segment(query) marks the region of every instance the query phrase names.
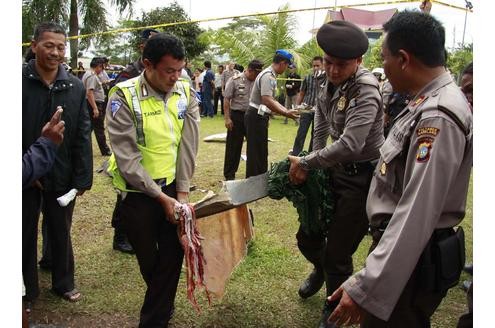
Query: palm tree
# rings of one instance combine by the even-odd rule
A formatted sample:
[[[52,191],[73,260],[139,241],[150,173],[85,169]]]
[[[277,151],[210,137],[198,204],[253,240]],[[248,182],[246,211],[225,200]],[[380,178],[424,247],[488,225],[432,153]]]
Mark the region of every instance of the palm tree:
[[[76,37],[82,34],[88,34],[100,31],[104,31],[108,29],[107,13],[103,0],[23,0],[23,27],[31,27],[31,32],[36,24],[45,21],[54,21],[69,29],[68,35],[75,38],[69,40],[70,44],[70,56],[71,60],[70,65],[76,69],[79,46],[79,39]],[[130,16],[132,13],[132,6],[135,0],[110,0],[110,4],[118,9],[120,16],[127,11]],[[85,48],[89,45],[91,38],[86,38],[81,40],[82,47]]]
[[[279,13],[275,15],[265,16],[260,16],[253,19],[241,22],[237,21],[225,28],[222,28],[216,31],[210,31],[211,34],[210,41],[218,45],[221,52],[226,53],[237,62],[244,66],[251,60],[255,58],[262,60],[265,64],[270,63],[276,50],[282,48],[290,51],[295,55],[296,65],[300,59],[295,48],[297,44],[293,36],[296,28],[296,21],[293,15],[286,13]],[[279,8],[279,12],[289,9],[287,4]]]

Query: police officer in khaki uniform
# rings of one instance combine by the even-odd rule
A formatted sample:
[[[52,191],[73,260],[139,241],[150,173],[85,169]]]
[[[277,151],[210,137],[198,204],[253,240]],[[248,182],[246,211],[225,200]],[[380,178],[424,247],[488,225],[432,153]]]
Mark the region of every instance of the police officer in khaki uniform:
[[[264,70],[257,76],[252,89],[249,101],[249,108],[245,115],[245,122],[247,145],[247,154],[246,177],[255,176],[266,172],[268,168],[268,124],[270,113],[276,113],[283,116],[294,119],[298,118],[297,110],[289,110],[275,100],[277,83],[276,78],[278,74],[282,74],[288,67],[293,66],[293,56],[287,50],[279,49],[276,52],[271,65]]]
[[[244,123],[244,115],[249,105],[249,99],[254,81],[259,73],[262,71],[263,63],[257,60],[253,60],[248,64],[248,68],[245,72],[237,74],[228,81],[224,93],[224,114],[225,126],[227,130],[226,146],[224,164],[224,174],[225,180],[231,180],[235,179],[235,174],[239,165],[242,147],[245,135],[246,135]]]
[[[118,84],[111,90],[107,110],[107,128],[114,155],[109,158],[109,169],[113,175],[113,186],[122,193],[122,202],[119,207],[119,214],[137,258],[140,270],[147,287],[140,315],[140,327],[167,327],[171,316],[182,264],[184,253],[177,234],[177,222],[174,216],[174,206],[176,201],[187,202],[190,183],[194,170],[199,138],[199,116],[198,101],[188,82],[179,79],[184,64],[185,50],[182,42],[174,36],[159,33],[153,36],[147,42],[143,51],[143,62],[145,69],[140,76]]]
[[[298,184],[305,181],[309,170],[319,168],[330,168],[330,187],[335,199],[335,211],[326,236],[309,236],[301,228],[296,235],[298,246],[302,253],[314,266],[314,270],[300,288],[299,293],[301,297],[305,298],[317,293],[325,280],[327,295],[331,295],[353,272],[352,256],[368,229],[365,205],[374,166],[379,156],[379,148],[384,142],[382,105],[378,82],[372,73],[361,67],[362,55],[368,50],[368,39],[362,30],[352,23],[343,21],[333,21],[322,26],[317,33],[317,42],[324,51],[324,67],[327,77],[327,81],[319,92],[314,128],[313,152],[304,157],[288,156],[291,163],[289,177],[292,182]],[[319,327],[334,327],[327,324],[327,318],[338,302],[325,303]],[[333,142],[327,145],[329,135]]]
[[[364,268],[346,281],[331,297],[332,301],[340,299],[340,303],[329,319],[339,325],[362,322],[362,327],[429,327],[431,317],[450,286],[455,285],[462,269],[463,243],[460,238],[460,231],[454,232],[453,227],[460,223],[464,215],[472,163],[472,116],[467,101],[445,68],[445,31],[440,22],[430,15],[418,12],[405,11],[398,13],[384,25],[385,36],[382,47],[383,67],[395,91],[413,96],[408,105],[399,115],[380,151],[381,155],[371,185],[367,201],[367,211],[373,235],[373,243]]]

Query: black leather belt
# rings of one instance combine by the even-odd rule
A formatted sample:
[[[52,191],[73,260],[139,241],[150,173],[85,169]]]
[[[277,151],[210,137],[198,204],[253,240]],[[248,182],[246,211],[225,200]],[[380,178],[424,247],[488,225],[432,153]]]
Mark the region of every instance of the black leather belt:
[[[373,160],[371,161],[359,162],[355,162],[344,164],[341,165],[346,174],[351,175],[355,175],[364,171],[373,171],[375,168],[378,161],[377,160]]]
[[[386,229],[390,221],[390,219],[385,219],[377,226],[370,226],[370,232],[373,237],[378,242]],[[453,228],[449,227],[450,228],[438,228],[433,231],[432,238],[436,240],[442,240],[451,235],[455,232]]]

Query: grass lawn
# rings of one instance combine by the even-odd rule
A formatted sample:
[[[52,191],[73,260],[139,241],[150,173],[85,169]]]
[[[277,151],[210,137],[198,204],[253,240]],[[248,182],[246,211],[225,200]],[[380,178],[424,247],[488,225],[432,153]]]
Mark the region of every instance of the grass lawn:
[[[301,300],[297,293],[299,284],[311,270],[311,266],[298,251],[295,236],[298,226],[295,208],[286,200],[277,201],[266,198],[249,205],[253,212],[256,237],[250,245],[248,255],[235,271],[227,285],[225,297],[210,307],[201,299],[202,313],[198,315],[187,301],[184,270],[179,285],[175,313],[171,327],[317,327],[324,298],[324,290],[306,300]],[[83,294],[83,299],[77,303],[68,303],[50,294],[50,273],[40,272],[41,295],[35,306],[33,317],[35,322],[60,324],[66,327],[136,327],[145,289],[135,257],[112,250],[113,231],[110,222],[116,196],[112,188],[110,179],[102,174],[95,173],[93,188],[77,200],[73,221],[72,234],[76,267],[76,285]],[[201,142],[193,184],[200,189],[219,190],[223,178],[224,143],[209,143]],[[278,161],[284,158],[292,147],[297,128],[293,121],[285,125],[280,117],[270,122],[269,135],[274,141],[269,144],[269,161]],[[451,289],[433,318],[433,327],[454,327],[459,316],[467,310],[465,293],[458,287]],[[466,233],[466,262],[472,262],[472,188],[470,188],[466,217],[462,224]],[[222,115],[211,119],[201,119],[201,138],[211,134],[225,132]],[[371,239],[367,235],[354,256],[355,270],[360,269],[364,263]],[[94,169],[98,168],[106,158],[94,155]],[[245,162],[241,161],[237,178],[245,177]],[[198,190],[191,194],[194,201],[204,195]],[[94,141],[94,153],[100,153]],[[463,273],[462,280],[469,278]]]

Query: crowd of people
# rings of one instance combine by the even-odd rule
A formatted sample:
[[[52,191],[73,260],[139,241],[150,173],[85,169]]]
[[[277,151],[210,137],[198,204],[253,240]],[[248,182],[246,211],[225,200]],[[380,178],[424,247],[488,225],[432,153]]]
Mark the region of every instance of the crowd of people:
[[[299,122],[293,148],[289,153],[288,180],[295,186],[304,184],[312,170],[326,170],[335,205],[332,221],[324,233],[313,235],[300,228],[295,236],[302,255],[313,265],[312,271],[299,287],[298,295],[304,299],[313,296],[325,285],[327,298],[322,306],[319,328],[358,324],[364,327],[429,327],[431,317],[449,289],[457,283],[463,268],[464,244],[462,228],[455,228],[464,218],[472,161],[472,64],[463,70],[459,87],[446,69],[445,32],[440,22],[426,12],[404,11],[396,14],[385,24],[382,50],[383,70],[368,71],[361,63],[369,45],[367,35],[355,24],[344,21],[333,21],[320,27],[315,38],[324,55],[312,57],[310,73],[302,78],[295,73],[294,57],[289,50],[277,49],[269,65],[253,58],[245,68],[232,62],[218,65],[216,74],[210,61],[204,61],[204,69],[191,71],[182,41],[174,36],[149,29],[141,32],[140,57],[111,80],[105,72],[108,61],[101,57],[92,58],[89,70],[79,76],[68,73],[61,64],[65,55],[66,31],[56,23],[41,23],[35,29],[31,49],[33,54],[23,67],[22,141],[23,157],[22,269],[25,292],[23,304],[28,312],[39,295],[37,259],[38,219],[43,212],[43,257],[52,275],[52,291],[66,301],[77,302],[82,296],[74,281],[74,259],[70,232],[75,201],[91,188],[93,179],[93,154],[90,134],[93,129],[101,155],[108,156],[108,172],[117,195],[111,223],[115,229],[113,249],[135,254],[146,288],[138,327],[167,327],[174,312],[174,302],[184,254],[177,232],[177,205],[187,203],[198,151],[200,120],[218,115],[219,102],[227,133],[223,173],[226,181],[236,179],[244,138],[247,142],[246,179],[268,172],[268,122],[275,114]],[[368,231],[373,239],[364,268],[354,273],[352,256]],[[277,102],[277,78],[287,71],[285,104]],[[65,206],[57,199],[75,189],[77,196]],[[308,154],[302,153],[309,127],[311,131]]]

